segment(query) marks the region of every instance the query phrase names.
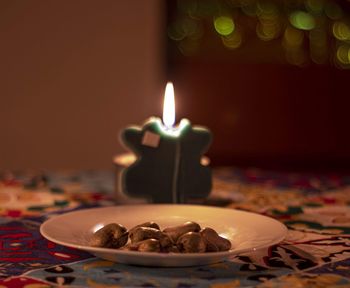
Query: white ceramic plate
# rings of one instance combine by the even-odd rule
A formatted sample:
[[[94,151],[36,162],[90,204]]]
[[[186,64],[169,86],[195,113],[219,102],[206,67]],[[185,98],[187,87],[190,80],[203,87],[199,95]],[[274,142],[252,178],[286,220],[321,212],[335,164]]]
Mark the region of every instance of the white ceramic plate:
[[[88,209],[67,213],[52,218],[43,223],[40,228],[41,234],[49,240],[58,244],[83,250],[101,258],[121,263],[149,266],[166,266],[170,267],[204,265],[219,262],[239,254],[249,252],[278,243],[284,239],[288,229],[281,223],[271,218],[257,214],[226,208],[219,208],[195,205],[155,204],[156,205],[146,204],[144,205],[130,205]],[[92,234],[105,225],[113,222],[122,224],[129,229],[146,221],[154,221],[162,228],[182,224],[187,221],[195,221],[203,227],[210,227],[214,229],[222,236],[230,240],[232,244],[232,250],[223,252],[197,253],[184,254],[140,252],[91,247],[88,243]]]

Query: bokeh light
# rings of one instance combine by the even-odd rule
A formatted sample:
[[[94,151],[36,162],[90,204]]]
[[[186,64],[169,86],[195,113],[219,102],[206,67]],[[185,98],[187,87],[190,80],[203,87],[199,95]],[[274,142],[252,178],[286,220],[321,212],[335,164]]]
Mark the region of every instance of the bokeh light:
[[[183,55],[192,56],[196,53],[209,52],[200,50],[217,44],[213,36],[219,38],[226,49],[235,50],[244,44],[248,51],[254,51],[253,47],[249,47],[250,43],[257,43],[254,37],[262,41],[273,41],[270,45],[278,53],[282,49],[288,62],[294,65],[301,66],[312,63],[321,64],[334,64],[341,69],[349,65],[344,47],[350,44],[350,15],[345,6],[340,1],[326,0],[225,0],[218,1],[213,0],[177,0],[177,14],[174,21],[168,25],[168,37],[175,42],[179,50]],[[281,59],[274,56],[270,55],[273,59]],[[278,49],[278,45],[283,46]]]
[[[221,38],[224,45],[229,49],[235,49],[241,46],[243,38],[241,32],[237,29],[235,29],[235,31],[229,35],[227,36],[222,36]]]
[[[296,11],[292,13],[291,14],[289,18],[291,24],[296,28],[303,30],[311,30],[316,27],[314,26],[316,25],[315,18],[310,14],[306,12],[302,11]]]
[[[342,64],[350,64],[350,46],[345,44],[341,44],[337,49],[337,54],[336,52],[337,60]]]
[[[332,29],[334,37],[338,39],[343,41],[350,40],[350,28],[347,24],[343,22],[338,21],[333,24],[333,29]]]
[[[264,1],[258,1],[256,5],[257,16],[260,18],[270,19],[274,19],[275,18],[278,16],[278,8],[272,2]]]
[[[287,27],[284,33],[284,36],[283,41],[287,49],[288,48],[294,48],[299,47],[303,44],[304,36],[304,32],[299,30],[289,26],[290,27]]]
[[[183,40],[184,38],[188,37],[192,39],[198,39],[202,37],[203,31],[200,22],[193,19],[187,18],[183,18],[185,19],[180,19],[170,25],[168,29],[168,35],[170,39],[177,41]]]
[[[258,23],[256,30],[257,35],[260,39],[264,41],[268,41],[276,38],[279,36],[280,28],[278,24],[276,23]]]
[[[231,17],[227,16],[220,16],[214,18],[214,25],[216,32],[223,36],[227,36],[231,34],[234,30],[235,29],[235,25],[233,20]]]
[[[324,8],[324,0],[306,0],[306,6],[309,11],[314,14],[318,14],[322,13],[322,12]]]
[[[279,36],[281,30],[279,13],[278,9],[276,5],[270,2],[266,2],[258,1],[256,7],[257,14],[259,21],[256,26],[256,33],[259,39],[265,41],[269,41],[274,39]]]

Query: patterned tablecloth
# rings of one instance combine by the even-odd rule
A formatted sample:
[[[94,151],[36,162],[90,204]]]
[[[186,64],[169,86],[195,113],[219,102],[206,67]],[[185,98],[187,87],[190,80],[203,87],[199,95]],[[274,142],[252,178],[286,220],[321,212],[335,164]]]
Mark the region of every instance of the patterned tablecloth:
[[[98,172],[94,171],[55,173],[2,173],[0,184],[0,287],[32,288],[37,287],[166,287],[334,287],[350,287],[350,176],[331,174],[299,174],[267,172],[254,169],[240,170],[232,168],[224,168],[215,170],[214,190],[210,198],[205,204],[247,210],[271,216],[285,223],[289,229],[287,238],[280,244],[245,255],[241,255],[230,261],[207,266],[180,268],[151,268],[119,264],[96,258],[85,252],[57,245],[44,239],[39,232],[39,225],[47,219],[59,214],[84,208],[113,205],[114,176],[112,172]]]

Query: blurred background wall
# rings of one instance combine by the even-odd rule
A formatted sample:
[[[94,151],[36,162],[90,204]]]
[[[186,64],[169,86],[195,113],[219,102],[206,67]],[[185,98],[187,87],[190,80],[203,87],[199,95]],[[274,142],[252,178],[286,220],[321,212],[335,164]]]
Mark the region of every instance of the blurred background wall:
[[[118,142],[119,131],[128,124],[139,123],[151,115],[161,114],[164,84],[163,73],[164,50],[162,48],[164,31],[162,2],[158,0],[139,1],[135,0],[122,1],[116,0],[75,0],[71,1],[39,0],[1,0],[0,6],[0,169],[51,168],[112,168],[112,156],[124,150]]]

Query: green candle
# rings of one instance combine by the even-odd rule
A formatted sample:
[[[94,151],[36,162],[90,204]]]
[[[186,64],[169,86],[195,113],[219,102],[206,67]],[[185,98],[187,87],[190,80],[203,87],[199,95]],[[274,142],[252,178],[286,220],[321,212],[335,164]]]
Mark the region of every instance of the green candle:
[[[131,197],[141,197],[146,198],[155,203],[185,203],[192,199],[201,199],[207,197],[210,193],[212,184],[210,167],[202,165],[201,161],[202,155],[208,150],[211,140],[211,134],[209,130],[203,127],[194,126],[186,119],[182,119],[177,127],[172,127],[175,120],[175,113],[174,96],[172,84],[168,82],[165,96],[163,117],[164,125],[160,118],[154,117],[147,120],[142,127],[129,127],[123,130],[121,137],[122,143],[135,154],[137,158],[135,162],[121,171],[121,184],[122,192]]]

